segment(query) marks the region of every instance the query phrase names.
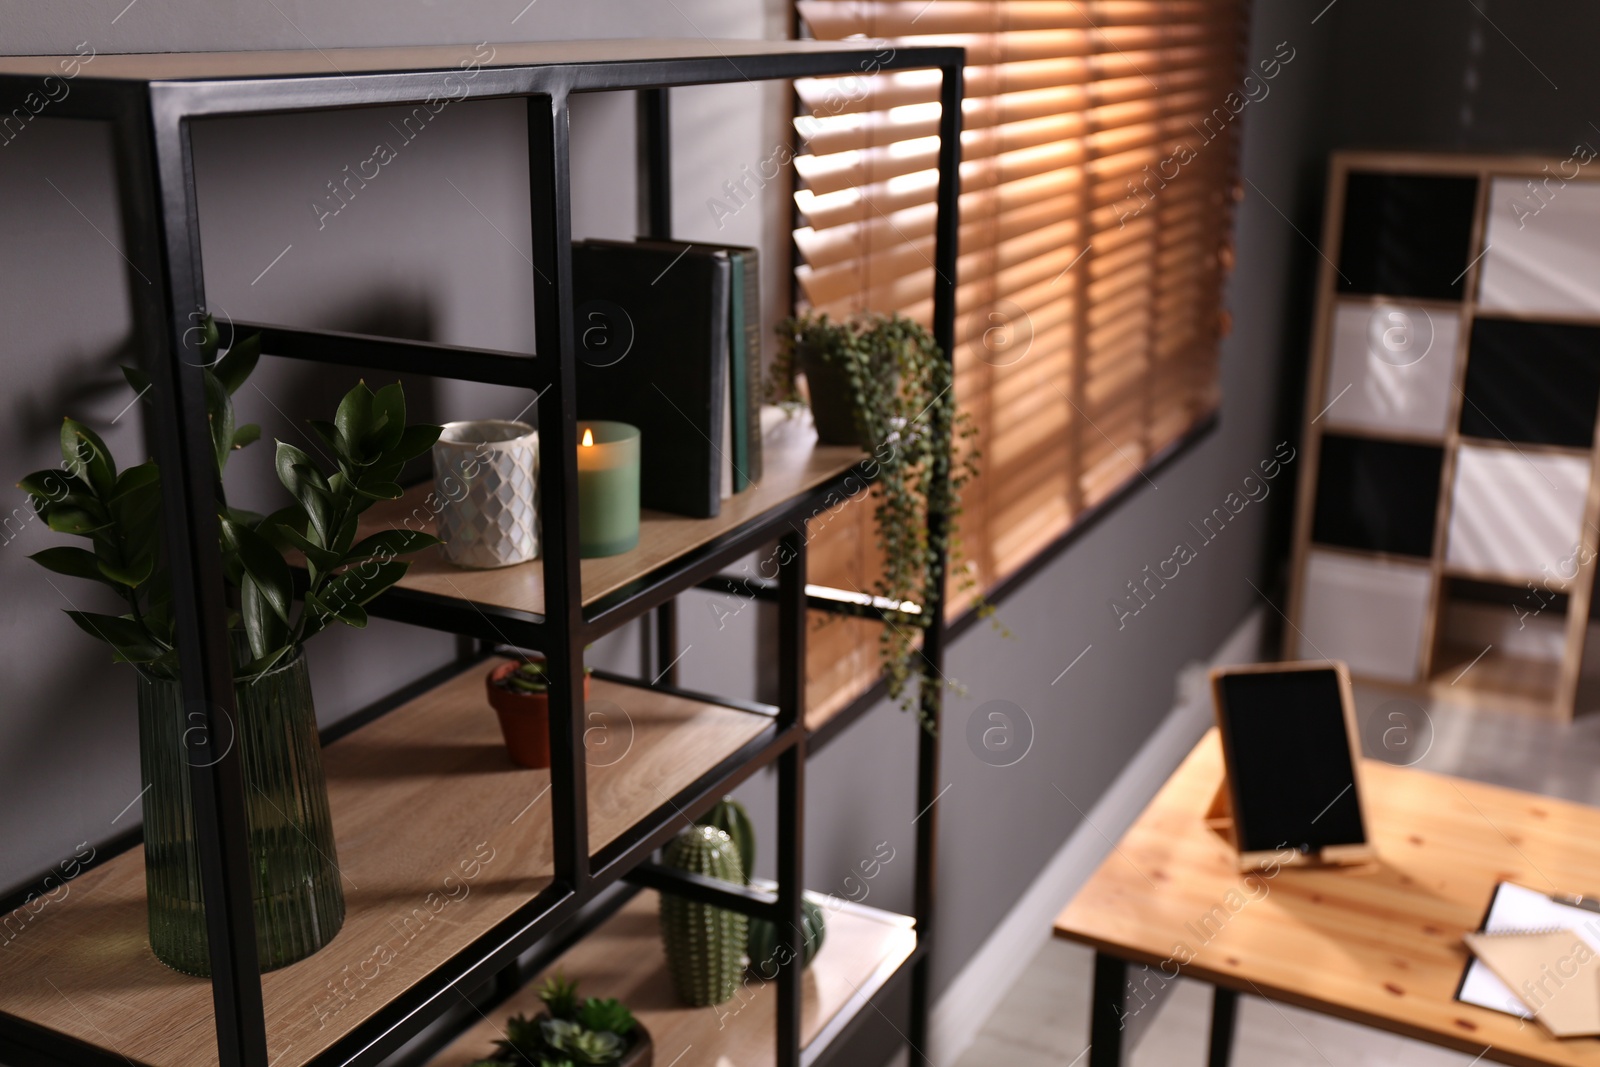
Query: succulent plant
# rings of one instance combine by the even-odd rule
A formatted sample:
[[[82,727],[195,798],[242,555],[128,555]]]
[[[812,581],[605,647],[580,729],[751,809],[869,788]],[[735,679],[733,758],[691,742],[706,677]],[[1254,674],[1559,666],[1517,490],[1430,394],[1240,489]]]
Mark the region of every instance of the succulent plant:
[[[625,1037],[636,1027],[636,1021],[630,1010],[617,999],[590,997],[583,1001],[576,1014],[576,1021],[586,1029],[599,1032],[607,1032]]]
[[[748,919],[744,914],[665,893],[660,897],[660,920],[669,973],[676,994],[692,1006],[709,1006],[725,1002],[733,996],[740,982],[748,934]],[[674,838],[664,850],[663,863],[668,867],[737,884],[745,884],[739,851],[729,834],[715,827],[696,825]]]
[[[541,1052],[544,1045],[538,1019],[531,1020],[520,1014],[507,1020],[505,1027],[505,1038],[495,1041],[497,1051],[495,1056],[490,1062],[517,1064],[542,1064]]]
[[[542,1038],[549,1048],[566,1056],[576,1064],[587,1065],[606,1065],[620,1060],[628,1045],[621,1036],[611,1032],[590,1030],[577,1023],[562,1019],[546,1018],[540,1024]]]
[[[558,972],[546,979],[538,995],[553,1018],[571,1020],[576,1018],[579,1002],[577,995],[577,981],[568,980],[562,973]]]
[[[515,693],[524,694],[543,694],[548,692],[549,684],[549,668],[544,656],[530,656],[505,676],[497,680],[496,684]],[[593,673],[592,669],[586,666],[583,673],[587,676]]]

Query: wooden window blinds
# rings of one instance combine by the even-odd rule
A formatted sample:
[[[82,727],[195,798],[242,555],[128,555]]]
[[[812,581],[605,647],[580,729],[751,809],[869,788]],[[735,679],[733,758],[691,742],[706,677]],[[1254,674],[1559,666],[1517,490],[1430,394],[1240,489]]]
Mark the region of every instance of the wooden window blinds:
[[[1218,341],[1228,326],[1221,302],[1235,195],[1238,117],[1267,74],[1243,81],[1244,0],[796,0],[803,22],[819,40],[863,35],[884,45],[965,45],[956,348],[956,395],[979,429],[983,474],[966,492],[960,534],[965,556],[984,588],[1014,572],[1208,415],[1218,405]],[[797,295],[801,305],[841,318],[860,311],[902,312],[926,323],[931,317],[939,74],[876,72],[869,63],[860,76],[797,81]],[[875,647],[865,623],[839,621],[815,632],[808,657],[812,714],[825,715],[865,689],[876,675]],[[812,542],[814,582],[867,589],[874,561],[871,508],[819,518]]]

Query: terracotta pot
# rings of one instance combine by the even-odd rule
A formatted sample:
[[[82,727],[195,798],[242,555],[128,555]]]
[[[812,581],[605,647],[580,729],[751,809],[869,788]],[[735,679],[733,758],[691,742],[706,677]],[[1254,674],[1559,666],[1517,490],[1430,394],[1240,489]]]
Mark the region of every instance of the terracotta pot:
[[[514,762],[524,767],[541,769],[550,767],[548,693],[518,693],[498,684],[521,664],[517,661],[507,661],[494,668],[486,677],[488,701],[496,712],[507,748]],[[583,684],[583,696],[586,701],[590,694],[590,678],[586,673]]]

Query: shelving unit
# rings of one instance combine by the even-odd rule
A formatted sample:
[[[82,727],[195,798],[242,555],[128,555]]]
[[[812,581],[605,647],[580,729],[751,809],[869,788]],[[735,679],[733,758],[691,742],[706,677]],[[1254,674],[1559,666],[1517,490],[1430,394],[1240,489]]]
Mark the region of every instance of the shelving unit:
[[[774,921],[799,960],[806,727],[803,673],[807,606],[872,617],[882,608],[806,591],[806,519],[864,475],[861,452],[794,440],[768,452],[766,478],[707,521],[648,514],[639,549],[607,560],[578,560],[568,96],[580,92],[638,90],[651,235],[667,236],[668,86],[925,69],[942,75],[933,331],[945,353],[953,350],[962,49],[931,47],[882,52],[873,43],[624,41],[493,45],[492,58],[468,46],[99,57],[48,115],[112,124],[130,267],[151,283],[132,286],[138,348],[151,378],[185,700],[205,710],[206,740],[191,762],[213,980],[187,978],[157,964],[146,943],[141,848],[108,855],[21,927],[0,973],[0,1058],[15,1064],[289,1067],[375,1064],[419,1037],[441,1046],[461,1004],[526,1003],[525,981],[561,946],[567,968],[613,966],[596,984],[633,999],[658,1039],[684,1037],[715,1057],[792,1067],[824,1061],[874,998],[909,978],[912,1046],[926,1042],[938,785],[938,738],[920,731],[915,909],[910,918],[844,904],[811,971],[790,964],[758,991],[727,1035],[661,1001],[652,893],[664,889]],[[338,937],[315,956],[263,976],[257,974],[239,753],[221,743],[234,705],[203,388],[189,326],[205,302],[189,124],[203,118],[386,105],[415,106],[455,96],[471,63],[471,97],[527,100],[536,356],[278,326],[263,327],[266,355],[517,386],[538,392],[543,559],[501,572],[456,571],[424,558],[371,612],[419,625],[544,651],[551,665],[551,769],[522,771],[505,760],[483,686],[484,657],[465,657],[453,674],[344,730],[323,749],[348,916]],[[749,552],[777,543],[766,597],[778,605],[778,702],[774,708],[675,690],[597,675],[587,702],[578,695],[586,643],[665,605]],[[652,863],[653,852],[743,779],[775,764],[779,815],[777,886],[746,888],[680,875]],[[924,611],[922,708],[938,723],[944,604],[936,594]],[[0,58],[0,109],[15,106],[58,69],[54,57]],[[403,525],[416,508],[410,497],[367,517]],[[596,714],[605,724],[603,751],[592,736]]]
[[[672,992],[658,932],[658,894],[646,890],[558,960],[547,972],[583,977],[585,994],[624,1000],[652,1035],[656,1063],[691,1062],[694,1048],[709,1049],[743,1067],[774,1063],[768,1034],[777,1008],[774,984],[751,980],[726,1004],[713,1008],[685,1008]],[[828,945],[841,938],[841,951],[820,953],[803,979],[801,1063],[809,1065],[834,1032],[859,1009],[914,952],[917,941],[910,918],[833,898],[825,898]],[[491,1052],[494,1040],[505,1036],[496,1019],[486,1019],[469,1029],[431,1061],[430,1067],[466,1067]],[[533,984],[499,1007],[501,1015],[536,1014],[542,1009]]]
[[[1318,307],[1307,401],[1286,656],[1345,659],[1356,677],[1551,718],[1571,719],[1578,702],[1600,532],[1600,417],[1600,182],[1576,160],[1338,152],[1331,164]]]

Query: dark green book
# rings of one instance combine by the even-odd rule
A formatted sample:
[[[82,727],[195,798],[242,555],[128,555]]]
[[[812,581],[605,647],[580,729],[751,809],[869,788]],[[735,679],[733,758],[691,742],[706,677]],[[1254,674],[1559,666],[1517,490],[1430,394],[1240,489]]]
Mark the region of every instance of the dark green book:
[[[641,502],[646,508],[698,518],[718,516],[723,489],[725,419],[729,401],[731,263],[727,253],[701,246],[653,242],[584,240],[573,246],[573,289],[577,342],[577,402],[579,419],[611,419],[636,425],[641,431]]]
[[[700,252],[725,253],[730,258],[731,276],[729,337],[730,349],[729,372],[731,423],[724,434],[731,442],[728,470],[731,474],[730,492],[739,492],[760,481],[763,474],[762,437],[760,419],[762,397],[762,323],[760,289],[759,251],[752,247],[679,242],[650,238],[637,238],[636,244],[681,252],[687,246]]]

